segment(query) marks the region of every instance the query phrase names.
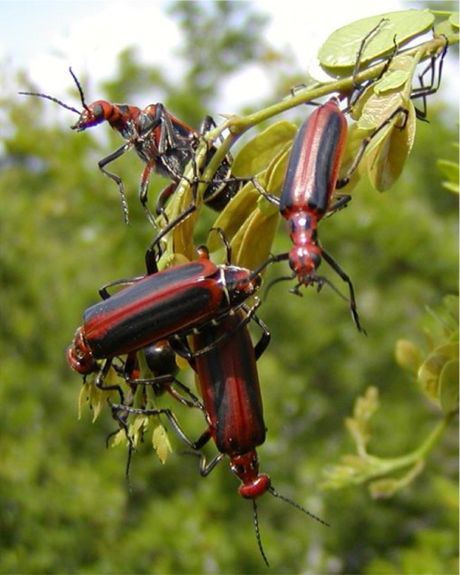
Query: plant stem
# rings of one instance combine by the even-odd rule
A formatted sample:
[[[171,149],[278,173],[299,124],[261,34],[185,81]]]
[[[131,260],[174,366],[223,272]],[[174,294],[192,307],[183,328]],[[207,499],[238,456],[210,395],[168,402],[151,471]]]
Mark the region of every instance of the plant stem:
[[[449,414],[444,417],[435,427],[422,444],[415,450],[405,455],[394,458],[381,458],[369,455],[365,457],[375,466],[373,471],[368,474],[365,479],[366,481],[387,475],[394,472],[416,464],[424,460],[440,439],[451,420],[454,414]]]

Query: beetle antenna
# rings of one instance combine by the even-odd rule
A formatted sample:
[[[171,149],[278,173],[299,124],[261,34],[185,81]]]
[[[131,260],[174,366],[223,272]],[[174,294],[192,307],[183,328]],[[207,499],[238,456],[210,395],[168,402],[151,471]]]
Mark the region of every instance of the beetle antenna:
[[[232,249],[227,237],[225,233],[222,228],[218,227],[212,227],[209,232],[213,231],[217,233],[225,249],[226,255],[226,265],[231,265],[232,257]]]
[[[25,95],[39,97],[45,99],[47,99],[56,103],[62,107],[79,115],[81,114],[81,112],[73,107],[66,105],[65,103],[58,99],[49,95],[41,93],[21,91],[17,93],[21,94],[19,95]]]
[[[333,291],[340,297],[349,304],[349,308],[352,316],[353,321],[356,325],[357,329],[365,335],[367,335],[366,331],[361,325],[359,318],[358,312],[353,298],[349,298],[344,295],[332,282],[325,277],[321,276],[317,276],[316,282],[318,283],[318,292],[321,288],[324,283],[330,286]]]
[[[270,566],[262,544],[259,526],[258,518],[257,507],[255,499],[252,499],[253,505],[253,519],[256,536],[257,541],[259,550],[266,565],[268,567]]]
[[[329,279],[323,276],[314,276],[314,279],[312,283],[317,283],[317,291],[319,292],[322,288],[323,285],[326,284],[344,301],[348,302],[349,304],[349,298],[346,297]]]
[[[326,522],[317,516],[310,512],[302,506],[289,498],[281,494],[277,491],[271,486],[267,489],[273,496],[278,498],[299,510],[313,519],[325,526],[330,527],[330,525]]]
[[[288,252],[276,255],[270,254],[268,258],[251,273],[251,281],[257,276],[259,275],[270,265],[277,262],[284,261],[289,259],[289,255]]]
[[[84,94],[82,87],[78,79],[74,73],[71,67],[69,67],[69,71],[76,85],[79,92],[80,98],[82,105],[85,110],[88,110],[88,107],[85,101]]]

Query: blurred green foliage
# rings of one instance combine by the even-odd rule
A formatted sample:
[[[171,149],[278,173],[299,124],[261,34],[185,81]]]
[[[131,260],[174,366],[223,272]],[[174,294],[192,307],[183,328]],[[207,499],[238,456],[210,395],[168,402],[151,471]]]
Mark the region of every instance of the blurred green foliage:
[[[8,130],[3,129],[0,182],[2,238],[0,256],[1,289],[0,486],[0,573],[258,573],[264,568],[254,538],[251,505],[237,496],[237,482],[224,462],[205,480],[199,476],[195,458],[183,456],[181,443],[169,433],[175,452],[162,467],[149,442],[134,455],[129,490],[124,477],[126,451],[120,447],[107,450],[103,441],[116,426],[107,411],[92,425],[90,413],[76,420],[81,379],[66,366],[64,353],[85,308],[98,300],[97,288],[112,280],[144,273],[143,255],[153,233],[135,196],[142,163],[131,153],[115,165],[129,192],[130,226],[123,225],[117,189],[97,168],[97,161],[121,143],[114,133],[103,144],[91,134],[75,134],[60,124],[58,110],[47,101],[18,99],[8,90],[15,80],[3,70],[1,106]],[[417,480],[389,500],[373,500],[363,486],[323,493],[319,487],[324,469],[352,447],[343,423],[368,385],[379,388],[381,407],[373,419],[373,451],[385,458],[414,450],[439,418],[439,409],[423,397],[394,360],[394,345],[401,337],[422,345],[420,331],[426,307],[436,308],[447,294],[456,292],[458,279],[456,195],[444,191],[436,162],[439,157],[453,162],[456,111],[430,101],[429,124],[419,123],[413,153],[396,186],[380,195],[364,182],[354,190],[352,205],[320,226],[323,244],[353,278],[367,339],[355,330],[344,302],[330,290],[307,290],[303,298],[290,296],[284,283],[274,287],[260,314],[272,329],[272,346],[259,362],[268,438],[259,451],[262,471],[270,474],[276,487],[331,523],[327,529],[267,495],[259,503],[259,521],[264,544],[274,573],[455,573],[458,569],[457,430],[450,424]],[[118,75],[99,96],[135,102],[136,91],[147,90],[154,78],[172,92],[174,114],[196,124],[212,102],[217,83],[227,70],[219,67],[212,50],[223,50],[220,59],[239,67],[238,54],[245,54],[248,62],[258,58],[260,22],[235,51],[232,41],[232,17],[225,17],[226,34],[221,32],[223,16],[207,11],[206,37],[185,75],[203,89],[181,92],[168,85],[163,71],[140,68],[133,53],[122,56]],[[171,404],[190,436],[197,437],[205,425],[198,413]],[[190,36],[196,3],[180,3],[174,9]],[[215,215],[204,208],[195,240],[203,241]],[[213,60],[212,81],[200,79],[200,64]],[[286,250],[289,241],[282,225],[273,252]],[[154,177],[150,196],[165,183]],[[280,276],[283,264],[276,265],[268,277]],[[252,18],[250,5],[238,4],[248,18]],[[28,89],[27,78],[19,77],[20,89]],[[194,42],[188,35],[184,48]]]
[[[330,489],[340,489],[351,485],[368,484],[371,495],[376,498],[390,498],[398,491],[408,486],[424,468],[427,457],[437,444],[454,417],[458,415],[459,398],[458,387],[459,380],[458,327],[458,297],[448,296],[437,314],[430,310],[437,323],[424,331],[430,348],[425,353],[410,341],[402,339],[396,343],[395,356],[399,365],[416,377],[417,388],[439,409],[440,420],[426,438],[421,438],[420,443],[414,450],[406,454],[385,458],[377,457],[369,451],[369,444],[373,438],[371,420],[379,408],[378,388],[372,386],[368,388],[363,396],[358,398],[353,409],[353,416],[346,419],[346,426],[355,444],[356,454],[348,454],[341,457],[341,463],[325,470],[326,480],[323,486]]]

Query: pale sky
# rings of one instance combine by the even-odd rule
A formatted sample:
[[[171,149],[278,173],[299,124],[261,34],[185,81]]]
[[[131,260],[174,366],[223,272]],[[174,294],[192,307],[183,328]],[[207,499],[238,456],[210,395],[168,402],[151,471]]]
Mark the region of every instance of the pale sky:
[[[90,79],[88,99],[103,98],[104,94],[94,93],[97,82],[111,77],[114,73],[117,54],[126,46],[136,46],[141,60],[151,64],[162,64],[175,81],[180,81],[181,68],[173,53],[180,37],[175,22],[165,13],[166,0],[163,0],[0,0],[0,66],[10,69],[24,69],[40,90],[69,101],[67,90],[73,83],[67,71],[70,64],[78,75]],[[275,48],[289,51],[295,55],[301,67],[307,70],[311,67],[315,55],[323,40],[335,29],[361,17],[413,7],[420,7],[420,3],[403,3],[398,0],[327,0],[320,2],[310,2],[299,0],[254,0],[255,6],[272,17],[267,30],[268,39]],[[232,112],[247,101],[247,94],[255,91],[257,100],[270,80],[259,69],[243,69],[237,76],[229,80],[223,91],[225,99],[222,111]],[[129,102],[142,107],[155,100],[155,93],[147,101]],[[77,107],[79,102],[69,102]],[[246,88],[242,94],[241,85]]]

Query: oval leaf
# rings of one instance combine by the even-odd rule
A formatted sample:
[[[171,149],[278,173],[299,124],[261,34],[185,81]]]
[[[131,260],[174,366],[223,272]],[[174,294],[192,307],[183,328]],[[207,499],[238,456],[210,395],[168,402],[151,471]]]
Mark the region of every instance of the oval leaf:
[[[116,447],[120,445],[121,445],[125,446],[127,443],[127,439],[125,430],[121,429],[114,435],[112,436],[110,444],[111,447]]]
[[[269,255],[278,225],[279,214],[278,207],[259,194],[255,211],[251,212],[235,235],[231,244],[235,263],[239,265],[253,269],[263,263]],[[264,175],[265,181],[261,179],[261,184],[270,195],[278,197],[280,193],[285,174],[288,157],[288,149],[284,149],[271,162]]]
[[[238,153],[232,164],[232,174],[238,177],[243,177],[252,176],[262,171],[269,163],[276,154],[288,143],[292,142],[297,130],[296,126],[292,123],[287,121],[281,121],[272,125],[257,135],[243,146]]]
[[[320,64],[330,75],[341,76],[347,75],[352,72],[364,38],[374,29],[376,29],[367,41],[360,59],[360,67],[364,67],[374,60],[382,58],[394,52],[394,38],[400,47],[413,38],[426,32],[432,25],[434,21],[434,15],[428,10],[408,10],[382,14],[362,19],[354,22],[335,31],[320,48],[318,55]]]
[[[266,215],[257,209],[248,221],[241,238],[237,238],[235,243],[237,247],[235,255],[235,263],[240,266],[250,269],[255,269],[265,261],[269,255],[278,224],[278,213],[277,211],[270,216]]]
[[[411,76],[408,70],[391,70],[383,76],[381,80],[375,83],[373,87],[374,93],[377,95],[385,94],[389,91],[393,91],[403,87],[407,82],[411,80]]]
[[[252,182],[248,182],[232,199],[229,203],[219,215],[213,225],[214,228],[221,228],[226,237],[230,242],[248,216],[256,207],[260,194],[255,188]],[[221,241],[218,235],[213,232],[208,235],[207,245],[212,253],[222,247]]]

